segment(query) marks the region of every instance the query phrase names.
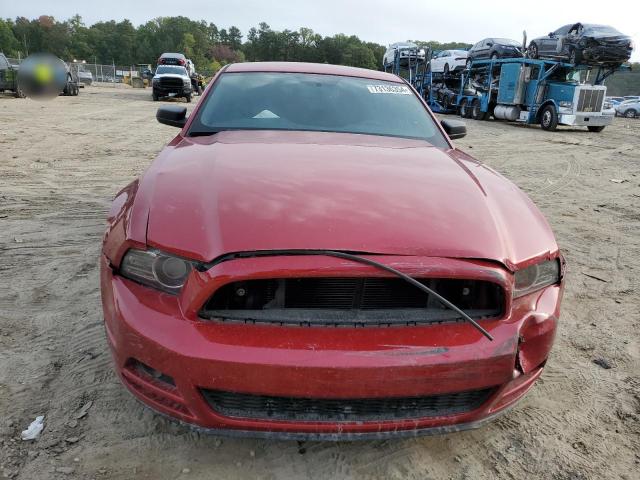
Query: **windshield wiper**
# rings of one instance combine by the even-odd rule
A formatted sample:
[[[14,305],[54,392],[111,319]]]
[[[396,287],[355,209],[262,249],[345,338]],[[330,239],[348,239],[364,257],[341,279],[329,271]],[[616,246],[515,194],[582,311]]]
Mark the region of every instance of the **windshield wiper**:
[[[235,258],[246,258],[266,256],[291,255],[319,255],[330,256],[368,265],[392,273],[412,285],[426,293],[434,297],[445,306],[456,312],[465,320],[491,341],[494,340],[491,334],[481,326],[461,309],[438,293],[410,276],[385,264],[354,254],[341,251],[327,250],[267,250],[261,251],[231,253],[218,258],[208,265],[202,265],[207,269],[221,262]]]

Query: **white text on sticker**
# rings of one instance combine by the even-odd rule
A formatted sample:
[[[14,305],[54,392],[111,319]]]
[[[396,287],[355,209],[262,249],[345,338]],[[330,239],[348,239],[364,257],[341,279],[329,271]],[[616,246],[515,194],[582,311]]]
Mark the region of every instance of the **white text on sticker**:
[[[401,85],[396,86],[392,85],[366,85],[370,93],[381,94],[379,93],[386,94],[399,94],[410,95],[411,93],[410,89],[407,86]]]

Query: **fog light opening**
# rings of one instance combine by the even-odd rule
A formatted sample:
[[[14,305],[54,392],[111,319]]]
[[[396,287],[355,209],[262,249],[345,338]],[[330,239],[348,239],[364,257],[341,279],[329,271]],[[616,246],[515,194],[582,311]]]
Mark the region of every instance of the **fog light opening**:
[[[166,384],[174,389],[176,386],[174,379],[170,376],[147,365],[135,359],[131,359],[129,363],[132,368],[138,373],[149,377],[158,382]]]

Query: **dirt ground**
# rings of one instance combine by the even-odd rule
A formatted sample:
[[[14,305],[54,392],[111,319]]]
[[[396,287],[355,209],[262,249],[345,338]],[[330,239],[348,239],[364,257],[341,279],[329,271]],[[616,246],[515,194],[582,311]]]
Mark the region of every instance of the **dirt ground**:
[[[154,120],[156,106],[148,91],[94,87],[84,89],[78,97],[60,97],[49,103],[0,97],[0,476],[23,479],[60,478],[241,479],[247,478],[380,479],[567,479],[640,478],[640,143],[640,120],[618,119],[601,134],[565,128],[555,133],[504,123],[467,121],[469,135],[456,144],[498,170],[524,189],[545,213],[568,260],[568,279],[559,333],[547,369],[534,389],[516,408],[483,429],[437,437],[351,443],[293,442],[221,438],[194,433],[150,412],[128,394],[114,375],[102,324],[97,264],[108,205],[116,192],[142,172],[177,131]],[[45,415],[45,430],[36,442],[22,442],[19,433],[38,415]]]

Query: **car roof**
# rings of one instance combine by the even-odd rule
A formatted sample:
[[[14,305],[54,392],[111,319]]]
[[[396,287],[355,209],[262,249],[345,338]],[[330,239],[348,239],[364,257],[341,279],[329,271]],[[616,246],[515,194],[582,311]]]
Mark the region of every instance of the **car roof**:
[[[400,47],[404,46],[411,47],[417,47],[417,45],[415,43],[406,41],[408,42],[398,42],[391,44],[390,43],[390,47]]]
[[[170,53],[166,52],[161,54],[160,58],[167,57],[172,57],[185,58],[184,54],[178,53]]]
[[[253,72],[301,73],[312,74],[316,74],[335,75],[374,79],[399,83],[403,83],[402,79],[395,75],[388,73],[361,68],[338,65],[296,62],[245,62],[241,63],[230,64],[226,69],[224,73]]]

